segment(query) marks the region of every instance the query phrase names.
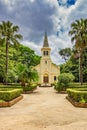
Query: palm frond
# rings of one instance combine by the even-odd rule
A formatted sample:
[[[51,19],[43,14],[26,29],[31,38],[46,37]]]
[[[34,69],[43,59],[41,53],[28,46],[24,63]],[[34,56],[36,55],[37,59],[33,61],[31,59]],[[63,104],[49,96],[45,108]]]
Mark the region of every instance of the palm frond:
[[[14,37],[15,39],[22,40],[23,38],[21,34],[15,34]]]

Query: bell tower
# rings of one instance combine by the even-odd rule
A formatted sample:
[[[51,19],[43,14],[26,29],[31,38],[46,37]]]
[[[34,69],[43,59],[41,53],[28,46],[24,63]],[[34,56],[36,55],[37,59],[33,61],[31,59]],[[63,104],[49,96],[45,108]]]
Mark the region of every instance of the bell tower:
[[[51,49],[49,47],[47,35],[47,32],[45,32],[44,40],[43,47],[42,49],[41,47],[42,58],[46,58],[44,59],[49,58],[50,58],[50,53]]]
[[[51,70],[51,60],[50,56],[51,48],[49,46],[48,41],[47,34],[45,31],[44,41],[42,49],[41,47],[41,52],[42,56],[40,64],[41,64],[41,76],[42,74],[41,79],[41,83],[44,84],[42,83],[49,84],[50,84],[51,80],[50,82],[50,71],[48,70]]]

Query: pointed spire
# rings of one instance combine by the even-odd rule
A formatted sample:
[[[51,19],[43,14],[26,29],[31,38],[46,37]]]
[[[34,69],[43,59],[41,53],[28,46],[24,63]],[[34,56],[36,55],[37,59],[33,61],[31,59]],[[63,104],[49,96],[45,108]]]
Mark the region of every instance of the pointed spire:
[[[45,32],[44,41],[43,47],[49,47],[47,35],[47,32]]]

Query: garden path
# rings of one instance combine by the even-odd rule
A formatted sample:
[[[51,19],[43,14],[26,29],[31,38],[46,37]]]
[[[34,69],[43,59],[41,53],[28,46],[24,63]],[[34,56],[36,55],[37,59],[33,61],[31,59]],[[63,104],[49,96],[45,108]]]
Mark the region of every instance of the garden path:
[[[70,103],[66,100],[66,94],[59,94],[52,88],[39,88],[33,93],[24,95],[24,98],[16,104],[11,107],[5,108],[0,108],[0,130],[87,130],[87,108],[76,108]]]

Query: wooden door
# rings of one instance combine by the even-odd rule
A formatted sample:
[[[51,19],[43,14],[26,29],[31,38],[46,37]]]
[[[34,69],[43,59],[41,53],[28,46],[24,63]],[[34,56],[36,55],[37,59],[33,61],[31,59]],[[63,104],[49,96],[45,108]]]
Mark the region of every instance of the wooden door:
[[[49,81],[49,80],[48,76],[44,76],[44,80],[43,78],[44,83],[48,83]]]

